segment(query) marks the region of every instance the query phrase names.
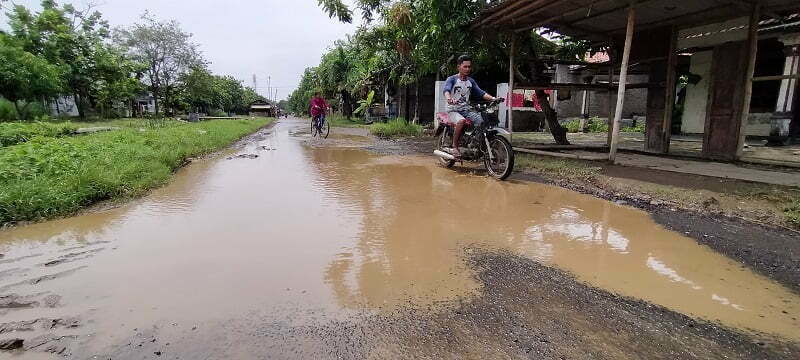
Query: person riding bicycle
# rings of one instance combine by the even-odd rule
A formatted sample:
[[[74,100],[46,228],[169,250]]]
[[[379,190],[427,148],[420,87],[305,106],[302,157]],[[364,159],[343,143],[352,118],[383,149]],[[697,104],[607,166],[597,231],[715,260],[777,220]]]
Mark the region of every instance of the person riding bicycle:
[[[457,59],[458,69],[458,74],[448,77],[444,85],[444,95],[447,102],[447,110],[449,118],[452,122],[456,123],[453,139],[453,155],[460,158],[459,142],[466,125],[466,119],[470,120],[474,126],[480,126],[483,120],[480,114],[472,109],[469,105],[471,95],[489,101],[495,101],[495,97],[487,93],[479,87],[475,80],[469,77],[472,69],[472,60],[470,56],[466,55],[462,55]]]
[[[312,121],[324,121],[326,112],[329,106],[323,97],[321,97],[320,92],[316,91],[314,95],[310,101],[310,114],[312,117]]]

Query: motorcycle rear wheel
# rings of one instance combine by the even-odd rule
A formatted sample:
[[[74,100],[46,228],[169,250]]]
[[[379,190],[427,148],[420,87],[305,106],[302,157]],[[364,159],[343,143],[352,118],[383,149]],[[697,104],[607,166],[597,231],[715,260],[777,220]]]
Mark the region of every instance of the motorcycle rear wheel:
[[[452,130],[449,129],[445,129],[440,136],[440,140],[438,146],[438,150],[445,151],[445,147],[448,147],[452,145]],[[455,164],[456,160],[450,160],[440,157],[438,159],[440,165],[447,168],[451,168]]]
[[[489,149],[486,150],[492,153],[491,160],[487,153],[484,157],[484,161],[489,175],[498,180],[504,180],[513,173],[514,161],[514,154],[512,146],[507,139],[501,136],[497,136],[489,141]]]

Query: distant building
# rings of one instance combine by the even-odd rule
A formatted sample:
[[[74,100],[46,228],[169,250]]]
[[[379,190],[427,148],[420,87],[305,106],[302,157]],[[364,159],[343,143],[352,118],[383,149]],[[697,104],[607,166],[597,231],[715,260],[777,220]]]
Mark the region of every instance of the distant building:
[[[50,115],[57,117],[63,116],[70,117],[75,117],[79,116],[78,108],[74,99],[74,96],[70,95],[62,95],[54,100],[49,102]]]
[[[256,101],[251,104],[249,108],[249,115],[252,116],[275,117],[275,107],[267,101]]]
[[[134,116],[141,116],[147,113],[151,113],[151,114],[156,112],[155,105],[155,98],[152,93],[146,92],[136,97],[133,102]]]
[[[155,113],[155,98],[151,93],[147,92],[139,95],[131,102],[119,102],[114,104],[114,108],[118,115],[127,117],[136,116],[142,116],[148,113]],[[48,102],[50,115],[56,117],[79,117],[79,111],[73,95],[62,95]]]

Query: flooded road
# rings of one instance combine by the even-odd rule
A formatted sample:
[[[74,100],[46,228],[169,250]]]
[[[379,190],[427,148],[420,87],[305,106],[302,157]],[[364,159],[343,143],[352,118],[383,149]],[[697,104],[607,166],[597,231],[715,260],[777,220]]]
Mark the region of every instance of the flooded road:
[[[166,348],[211,337],[215,355],[254,357],[245,347],[237,346],[238,333],[257,320],[288,327],[328,319],[347,319],[365,313],[390,313],[400,308],[426,308],[451,305],[480,294],[484,286],[463,257],[475,248],[499,249],[561,269],[594,287],[660,305],[686,315],[763,337],[800,342],[800,296],[682,235],[660,228],[646,213],[551,186],[514,181],[499,182],[480,176],[439,168],[429,156],[378,155],[361,149],[371,141],[369,137],[334,132],[328,140],[309,139],[306,122],[286,119],[239,149],[195,162],[178,172],[169,185],[123,207],[69,218],[0,231],[0,340],[17,337],[43,345],[34,348],[45,353],[13,352],[23,358],[62,352],[79,358],[108,354],[134,358],[136,342],[152,337]]]

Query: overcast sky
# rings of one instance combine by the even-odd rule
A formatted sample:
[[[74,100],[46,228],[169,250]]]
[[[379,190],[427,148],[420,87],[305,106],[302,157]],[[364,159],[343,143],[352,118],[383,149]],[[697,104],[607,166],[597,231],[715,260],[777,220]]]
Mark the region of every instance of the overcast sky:
[[[334,41],[354,32],[359,20],[355,20],[353,24],[343,24],[329,17],[317,6],[317,0],[95,0],[100,11],[113,27],[129,25],[137,21],[146,9],[160,19],[174,19],[180,22],[185,31],[192,33],[194,41],[199,44],[214,74],[231,75],[251,86],[253,73],[258,77],[258,93],[267,96],[267,79],[271,75],[271,85],[278,90],[278,99],[284,99],[296,87],[305,68],[317,65],[322,54]],[[40,0],[11,0],[15,3],[39,10]],[[59,4],[71,2],[79,8],[86,4],[86,0],[63,1]],[[6,17],[2,15],[2,26],[6,28]]]

